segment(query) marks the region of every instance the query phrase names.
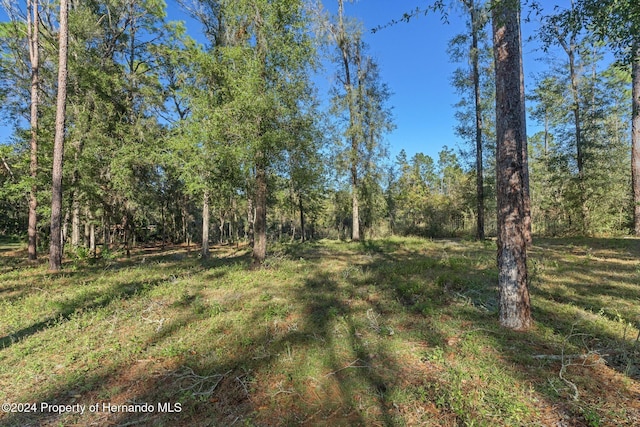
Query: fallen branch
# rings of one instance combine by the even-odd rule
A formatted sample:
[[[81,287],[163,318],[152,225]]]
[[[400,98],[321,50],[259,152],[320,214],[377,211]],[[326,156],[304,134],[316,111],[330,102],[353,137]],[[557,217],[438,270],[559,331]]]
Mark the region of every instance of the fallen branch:
[[[352,368],[370,368],[370,366],[366,365],[356,365],[356,363],[361,362],[360,359],[357,359],[345,366],[339,369],[329,373],[324,376],[326,377],[330,377],[328,376],[334,375],[343,370],[349,369]]]
[[[573,396],[572,396],[574,401],[578,401],[579,399],[579,392],[577,387],[576,384],[567,379],[563,376],[564,371],[566,370],[567,364],[563,363],[559,372],[559,378],[563,381],[573,389]]]
[[[176,377],[178,382],[186,381],[191,382],[191,385],[183,387],[181,384],[180,391],[189,391],[195,396],[210,396],[220,383],[231,371],[231,369],[224,374],[217,374],[209,376],[203,376],[196,374],[190,367],[184,368],[185,373],[174,373],[170,376]],[[210,383],[213,379],[214,381],[210,387],[206,388],[207,383]]]
[[[594,352],[592,353],[584,354],[562,355],[547,355],[543,354],[530,356],[535,359],[555,360],[574,359],[581,359],[585,360],[594,354],[600,357],[607,357],[611,354],[602,354]]]

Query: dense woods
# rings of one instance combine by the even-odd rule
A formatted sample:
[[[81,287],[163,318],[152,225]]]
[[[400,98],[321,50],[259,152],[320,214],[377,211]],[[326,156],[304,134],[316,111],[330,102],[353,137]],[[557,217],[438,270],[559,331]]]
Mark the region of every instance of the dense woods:
[[[270,242],[332,238],[359,240],[388,235],[499,237],[499,264],[505,266],[504,274],[526,287],[526,245],[531,244],[531,233],[540,236],[637,234],[640,229],[638,137],[638,7],[635,2],[575,1],[557,8],[536,8],[540,26],[536,41],[547,56],[546,69],[523,87],[519,2],[436,2],[429,12],[462,13],[468,25],[449,45],[451,59],[461,65],[450,81],[460,97],[457,107],[459,146],[444,147],[436,160],[422,153],[390,155],[385,136],[395,128],[389,89],[366,40],[370,32],[346,14],[343,0],[329,12],[320,4],[297,0],[181,1],[177,5],[202,25],[198,30],[167,18],[167,5],[161,0],[47,1],[3,2],[7,20],[0,25],[2,122],[13,129],[12,137],[1,145],[0,192],[0,234],[26,237],[31,260],[50,246],[50,269],[60,269],[63,247],[67,257],[101,256],[117,250],[128,256],[136,245],[198,244],[203,259],[209,256],[210,243],[252,245],[254,266],[264,263]],[[318,72],[334,76],[329,99],[320,95],[312,79]],[[526,138],[525,113],[538,131]],[[188,35],[201,30],[200,43]]]

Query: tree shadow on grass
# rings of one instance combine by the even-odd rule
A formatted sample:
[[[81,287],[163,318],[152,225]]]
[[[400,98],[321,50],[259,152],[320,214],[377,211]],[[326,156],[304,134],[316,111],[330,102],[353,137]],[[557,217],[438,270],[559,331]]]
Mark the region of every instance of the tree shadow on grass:
[[[120,284],[105,291],[84,293],[79,297],[69,300],[62,301],[58,304],[59,310],[55,315],[10,334],[4,337],[0,338],[0,349],[5,348],[18,341],[37,333],[58,323],[69,320],[72,316],[78,312],[95,310],[108,306],[113,300],[124,300],[148,291],[166,281],[161,279],[157,279],[152,281],[140,282],[133,282]]]
[[[640,328],[640,313],[637,308],[637,300],[640,295],[640,269],[637,261],[640,257],[640,239],[610,239],[570,239],[571,247],[566,251],[562,251],[561,241],[541,240],[533,254],[533,260],[539,260],[539,272],[534,280],[531,292],[534,298],[542,298],[546,305],[538,304],[534,315],[544,321],[547,325],[565,336],[575,332],[576,327],[596,341],[590,349],[585,347],[585,351],[591,350],[610,355],[605,358],[610,366],[633,379],[640,380],[640,348],[632,340],[637,337],[630,332],[624,339],[605,326],[607,320],[623,328],[631,330]],[[561,309],[551,310],[550,305],[555,305]],[[567,261],[568,251],[573,258]],[[576,241],[580,245],[574,251]]]
[[[602,355],[600,362],[634,381],[638,380],[638,349],[590,318],[596,315],[589,313],[579,320],[538,302],[534,310],[534,319],[539,326],[529,333],[523,334],[504,330],[497,325],[496,286],[487,276],[469,264],[464,272],[444,257],[431,265],[434,286],[425,286],[426,280],[413,280],[413,273],[426,264],[424,258],[410,253],[389,252],[375,248],[376,260],[361,267],[371,272],[352,278],[355,284],[361,286],[371,283],[386,284],[387,290],[396,294],[400,302],[409,309],[427,314],[443,313],[449,304],[467,307],[454,309],[455,316],[469,331],[461,330],[449,346],[453,350],[462,346],[469,333],[482,335],[494,341],[493,347],[498,354],[510,361],[510,367],[504,371],[515,379],[525,383],[530,381],[551,408],[571,395],[565,389],[572,388],[558,376],[562,362],[557,360],[557,356],[569,351],[570,346],[564,349],[562,343],[552,342],[541,332],[551,330],[567,336],[574,333],[574,342],[588,336],[591,343],[572,352],[582,353],[594,352],[593,359],[564,360],[569,369],[579,369],[578,383],[592,377],[593,381],[578,385],[585,388],[583,406],[569,404],[557,411],[574,419],[578,426],[600,410],[598,406],[591,406],[594,400],[601,400],[608,410],[619,404],[618,392],[630,400],[639,397],[637,381],[630,386],[623,378],[597,366],[591,371],[581,363],[589,364]],[[536,285],[532,291],[532,300],[542,297],[578,307],[592,308],[605,296],[634,300],[634,292],[629,289],[625,292],[618,292],[614,289],[591,286],[574,279],[569,280],[576,293],[559,299],[551,289],[540,290]],[[611,269],[591,260],[587,267],[593,274],[595,282],[606,282]],[[628,288],[636,286],[633,278],[636,265],[626,265],[622,273],[619,267],[615,272],[628,274],[621,282]],[[629,406],[628,425],[640,422],[639,404]],[[594,248],[607,249],[620,247],[620,242],[596,242]],[[634,246],[624,243],[622,258],[635,257]],[[401,270],[408,272],[404,278],[395,274],[392,265],[402,266]],[[609,320],[615,320],[616,308],[602,314]],[[604,393],[599,392],[597,384],[609,384]],[[566,391],[561,398],[553,385]],[[603,408],[599,415],[604,419],[606,412]],[[538,359],[530,356],[542,353]],[[552,359],[544,359],[548,352]],[[561,417],[555,421],[564,422]],[[564,255],[560,250],[556,255]],[[446,388],[452,385],[439,385]],[[588,250],[582,254],[588,256]]]
[[[434,423],[443,418],[463,425],[465,419],[456,400],[460,390],[473,392],[472,384],[452,384],[447,381],[457,376],[430,377],[426,373],[420,381],[408,384],[404,375],[405,363],[389,342],[403,332],[403,340],[417,340],[428,349],[444,349],[444,357],[424,362],[423,369],[441,364],[452,371],[463,368],[467,341],[479,337],[496,358],[490,361],[508,377],[523,384],[531,383],[537,398],[544,399],[548,408],[556,408],[567,400],[566,389],[561,396],[548,385],[548,379],[558,379],[558,362],[532,358],[531,353],[559,353],[562,343],[549,341],[548,330],[571,331],[573,319],[538,305],[534,314],[539,327],[525,334],[501,330],[490,302],[496,292],[494,280],[486,278],[484,268],[470,265],[465,271],[444,256],[437,258],[406,250],[399,254],[397,246],[378,245],[350,256],[354,261],[342,270],[322,271],[319,263],[303,263],[308,270],[302,281],[287,285],[286,300],[253,297],[232,307],[221,307],[222,315],[202,306],[200,294],[208,289],[205,284],[176,303],[182,314],[166,324],[145,343],[140,355],[107,371],[87,375],[88,388],[75,394],[79,379],[62,383],[53,392],[33,398],[71,403],[79,393],[83,402],[101,401],[106,386],[121,390],[105,394],[115,405],[130,402],[180,404],[180,412],[94,414],[90,421],[107,425],[243,425],[395,425],[404,421],[393,400],[399,392],[410,392],[421,405],[434,407],[440,401]],[[27,421],[37,425],[53,425],[60,422],[87,424],[87,417],[53,417]],[[572,422],[565,425],[584,425],[587,419],[578,406],[565,405]],[[156,346],[176,351],[157,360],[146,355],[146,349]],[[196,334],[185,346],[173,347],[165,344],[192,334]],[[11,414],[0,421],[25,426],[18,415]],[[459,329],[452,338],[445,322],[448,317]],[[251,308],[251,317],[237,326],[234,320]],[[311,253],[297,247],[295,257],[313,258]],[[615,378],[612,385],[627,394],[624,383]],[[613,381],[599,372],[593,373],[596,381]],[[259,280],[247,295],[253,295],[265,283]],[[342,261],[350,257],[341,252],[335,255]],[[295,374],[295,369],[308,369],[308,373]],[[478,408],[462,406],[462,410],[474,411]],[[393,337],[388,326],[397,328]],[[500,404],[508,405],[509,395]],[[603,336],[607,331],[593,331]],[[465,415],[472,420],[474,413]]]
[[[181,273],[190,273],[192,267],[214,270],[217,279],[224,277],[225,271],[215,271],[219,266],[246,262],[246,255],[240,255],[220,260],[209,260],[196,263],[185,264],[185,257],[176,257],[175,255],[157,254],[150,257],[142,267],[135,259],[112,263],[106,265],[85,265],[74,271],[64,271],[60,274],[42,273],[54,278],[58,276],[67,280],[76,277],[83,277],[90,281],[95,280],[104,274],[128,268],[137,268],[148,269],[157,278],[141,281],[127,281],[104,289],[81,293],[76,297],[58,302],[56,313],[43,320],[34,323],[17,331],[0,338],[0,349],[8,347],[12,344],[48,328],[57,323],[66,321],[79,312],[96,310],[107,306],[115,300],[126,300],[149,292],[157,286],[177,280]],[[11,300],[19,300],[28,292],[43,292],[43,290],[32,285],[26,285],[18,295],[11,296]]]
[[[392,404],[386,399],[392,387],[389,372],[395,371],[398,360],[383,348],[377,348],[372,355],[359,332],[361,326],[356,319],[359,314],[342,298],[341,285],[333,275],[315,270],[305,282],[296,286],[290,302],[300,307],[300,323],[297,327],[280,331],[274,330],[269,311],[269,301],[264,301],[264,310],[257,310],[237,336],[245,342],[241,352],[217,358],[207,355],[216,351],[216,336],[210,336],[211,342],[199,345],[197,353],[205,353],[199,356],[186,351],[178,356],[180,360],[170,369],[143,377],[145,383],[127,400],[131,402],[180,403],[180,413],[127,413],[111,414],[103,420],[116,425],[230,425],[247,421],[256,425],[370,425],[371,413],[368,418],[363,414],[365,409],[378,413],[378,424],[390,426],[395,425],[391,412]],[[310,376],[301,383],[292,384],[286,381],[286,371],[302,363],[293,358],[286,363],[287,352],[306,359],[306,363],[318,363],[321,375],[317,377]],[[165,326],[147,346],[158,345],[198,321],[198,316]],[[373,396],[368,402],[376,402],[376,409],[359,407],[362,392]],[[380,361],[384,361],[386,376],[379,373]],[[321,352],[320,361],[314,359],[314,351]],[[315,399],[307,393],[310,388],[314,389]],[[194,300],[184,300],[185,307],[192,304]],[[335,329],[340,329],[340,343]],[[113,381],[107,377],[103,381]]]

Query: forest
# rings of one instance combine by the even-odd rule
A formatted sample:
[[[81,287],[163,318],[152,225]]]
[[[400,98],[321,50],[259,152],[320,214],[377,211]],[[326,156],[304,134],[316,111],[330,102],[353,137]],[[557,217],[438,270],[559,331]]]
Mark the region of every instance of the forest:
[[[339,0],[1,0],[0,35],[0,169],[0,426],[133,425],[457,425],[632,426],[640,424],[640,5],[634,0],[574,0],[561,2],[506,0],[419,1],[371,29],[348,12],[368,3]],[[456,68],[448,82],[455,95],[455,140],[434,155],[392,150],[387,139],[396,128],[393,93],[369,39],[393,27],[420,25],[430,15],[462,18],[459,33],[448,42],[447,55]],[[531,38],[544,58],[534,76],[523,74],[522,20],[539,25]],[[176,9],[190,21],[172,19]]]

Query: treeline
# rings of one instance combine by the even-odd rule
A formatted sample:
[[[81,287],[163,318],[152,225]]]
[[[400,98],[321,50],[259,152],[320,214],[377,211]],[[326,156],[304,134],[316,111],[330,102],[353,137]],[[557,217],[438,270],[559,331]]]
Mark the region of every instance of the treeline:
[[[180,1],[181,7],[202,24],[205,43],[188,38],[184,24],[167,20],[165,2],[158,0],[69,1],[68,54],[61,241],[74,252],[85,253],[116,246],[128,252],[137,243],[199,243],[206,258],[209,243],[251,242],[256,265],[265,259],[267,240],[302,240],[324,237],[358,239],[394,233],[428,236],[483,236],[496,234],[495,77],[487,4],[466,0],[460,3],[469,25],[450,45],[452,60],[464,65],[452,77],[452,84],[459,94],[457,134],[463,142],[459,150],[443,149],[437,160],[420,153],[409,158],[404,151],[390,161],[384,136],[394,128],[389,102],[390,90],[382,80],[377,62],[368,52],[363,25],[345,15],[342,0],[335,15],[299,0]],[[612,63],[607,35],[581,24],[577,8],[542,16],[539,42],[549,58],[549,69],[528,86],[530,115],[543,130],[529,138],[530,201],[534,233],[553,235],[573,234],[628,233],[634,228],[634,205],[630,171],[631,87],[630,61]],[[60,27],[58,2],[30,0],[25,5],[3,2],[9,21],[0,24],[0,96],[3,121],[14,126],[13,138],[0,145],[0,234],[30,235],[30,250],[43,252],[51,240],[51,183]],[[329,58],[326,72],[334,76],[329,105],[325,108],[311,78],[321,68],[322,58]]]
[[[305,11],[301,1],[194,2],[183,6],[202,23],[207,42],[201,45],[187,36],[183,24],[167,20],[163,1],[112,0],[69,3],[69,36],[61,241],[74,252],[95,254],[98,247],[118,247],[128,252],[135,243],[200,243],[208,256],[207,242],[251,242],[257,262],[264,258],[266,239],[352,238],[393,233],[410,233],[433,236],[462,234],[473,226],[465,201],[471,199],[465,174],[452,150],[444,150],[437,164],[421,153],[408,160],[403,152],[395,164],[389,165],[383,136],[394,127],[387,103],[390,91],[381,80],[377,63],[367,52],[361,24],[345,16],[342,1],[335,16],[320,8]],[[17,5],[5,7],[11,21],[3,23],[0,40],[4,54],[1,59],[3,114],[16,128],[10,144],[2,144],[1,201],[0,231],[4,234],[25,235],[28,221],[30,193],[35,195],[37,219],[35,229],[38,252],[43,252],[51,240],[51,170],[56,93],[58,14],[56,3],[32,1],[24,11]],[[322,111],[310,76],[317,67],[321,53],[331,59],[335,81],[328,110]],[[33,71],[37,70],[37,123],[29,122]],[[35,64],[27,46],[35,34],[40,35],[36,42],[39,59]]]

